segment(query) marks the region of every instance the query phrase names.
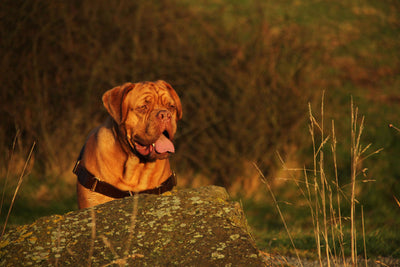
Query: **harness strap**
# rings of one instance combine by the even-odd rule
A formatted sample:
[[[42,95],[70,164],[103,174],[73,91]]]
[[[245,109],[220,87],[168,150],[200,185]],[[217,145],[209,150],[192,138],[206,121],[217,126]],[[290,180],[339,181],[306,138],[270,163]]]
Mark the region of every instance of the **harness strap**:
[[[77,175],[78,180],[81,185],[90,190],[113,198],[122,198],[134,195],[135,193],[142,194],[154,194],[159,195],[165,192],[170,191],[176,186],[177,182],[175,173],[173,171],[170,177],[159,186],[153,189],[150,189],[138,192],[129,191],[125,191],[121,190],[110,184],[106,182],[102,181],[89,172],[81,163],[79,158],[72,172]]]

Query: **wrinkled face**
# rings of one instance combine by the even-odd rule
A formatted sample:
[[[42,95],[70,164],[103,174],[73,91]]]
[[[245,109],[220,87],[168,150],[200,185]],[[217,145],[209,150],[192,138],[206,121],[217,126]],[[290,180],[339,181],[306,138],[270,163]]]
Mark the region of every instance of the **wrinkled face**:
[[[174,153],[175,149],[172,141],[177,128],[177,121],[182,117],[182,110],[179,98],[173,88],[167,83],[163,81],[147,82],[132,84],[129,83],[106,92],[103,97],[103,101],[110,114],[119,125],[120,131],[131,149],[142,158],[150,160],[167,158],[170,153]]]

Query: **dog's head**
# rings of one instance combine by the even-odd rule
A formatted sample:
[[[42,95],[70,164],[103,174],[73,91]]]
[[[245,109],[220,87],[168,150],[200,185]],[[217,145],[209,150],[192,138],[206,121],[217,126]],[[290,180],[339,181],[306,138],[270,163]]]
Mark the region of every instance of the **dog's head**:
[[[147,160],[162,159],[167,158],[170,153],[174,153],[175,149],[172,142],[177,128],[177,121],[182,118],[182,108],[180,100],[176,92],[169,84],[160,80],[155,82],[127,83],[121,86],[116,87],[106,92],[103,96],[103,103],[109,113],[119,127],[119,134],[122,142],[128,145],[132,151],[142,158]]]

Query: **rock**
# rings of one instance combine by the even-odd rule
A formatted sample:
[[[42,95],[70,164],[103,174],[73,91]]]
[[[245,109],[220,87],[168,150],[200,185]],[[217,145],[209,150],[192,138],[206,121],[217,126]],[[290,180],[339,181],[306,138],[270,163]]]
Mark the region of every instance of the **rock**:
[[[213,186],[196,189],[188,189],[170,192],[160,196],[143,194],[111,202],[91,208],[42,218],[29,225],[21,226],[8,231],[0,242],[0,266],[30,265],[59,266],[82,266],[126,265],[133,266],[264,266],[265,264],[248,231],[246,219],[239,204],[230,201],[224,188]]]

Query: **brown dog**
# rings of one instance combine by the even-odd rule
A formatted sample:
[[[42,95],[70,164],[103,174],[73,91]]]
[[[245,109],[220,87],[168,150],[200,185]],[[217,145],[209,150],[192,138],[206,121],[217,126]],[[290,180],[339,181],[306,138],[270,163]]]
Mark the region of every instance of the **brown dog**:
[[[128,83],[105,92],[102,99],[105,107],[110,115],[106,122],[92,131],[89,135],[73,173],[78,176],[77,191],[79,209],[97,205],[114,199],[131,195],[135,193],[162,193],[171,189],[176,184],[174,175],[171,171],[168,156],[175,151],[172,141],[177,128],[177,122],[182,116],[182,108],[180,100],[173,88],[166,82],[161,80],[154,82]]]

